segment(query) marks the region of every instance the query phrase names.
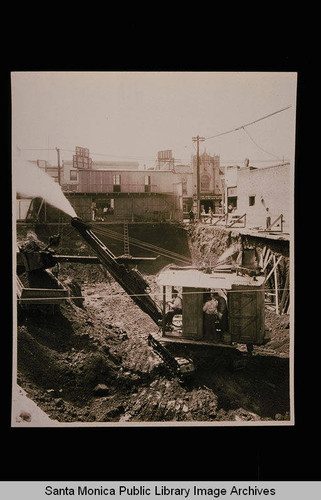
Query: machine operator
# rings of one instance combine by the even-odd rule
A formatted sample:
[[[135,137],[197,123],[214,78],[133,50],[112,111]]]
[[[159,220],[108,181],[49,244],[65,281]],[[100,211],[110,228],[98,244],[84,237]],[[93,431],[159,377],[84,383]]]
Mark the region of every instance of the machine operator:
[[[165,319],[165,324],[168,325],[172,322],[173,318],[176,314],[182,314],[182,294],[180,293],[175,289],[173,291],[173,300],[167,303],[170,307],[170,309],[167,313]]]

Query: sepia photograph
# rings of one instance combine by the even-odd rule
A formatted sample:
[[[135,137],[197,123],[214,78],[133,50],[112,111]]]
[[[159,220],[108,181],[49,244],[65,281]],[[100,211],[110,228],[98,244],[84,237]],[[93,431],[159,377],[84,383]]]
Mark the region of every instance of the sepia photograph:
[[[294,426],[294,203],[297,72],[277,71],[15,71],[11,73],[12,129],[12,280],[13,284],[12,353],[13,369],[11,427],[152,427],[193,426],[224,427]]]

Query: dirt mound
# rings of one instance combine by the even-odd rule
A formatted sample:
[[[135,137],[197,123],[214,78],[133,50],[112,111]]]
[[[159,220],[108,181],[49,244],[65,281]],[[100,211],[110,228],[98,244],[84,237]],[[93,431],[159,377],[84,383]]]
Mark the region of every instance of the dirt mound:
[[[278,315],[273,311],[267,309],[265,312],[265,324],[271,336],[271,339],[267,346],[268,350],[270,351],[272,350],[280,356],[289,356],[290,342],[290,318],[288,314]]]
[[[233,245],[237,245],[241,240],[240,235],[225,231],[224,228],[217,228],[211,227],[210,230],[205,226],[199,225],[189,227],[190,244],[193,262],[199,264],[214,265],[217,261],[219,256],[223,254],[225,250]]]

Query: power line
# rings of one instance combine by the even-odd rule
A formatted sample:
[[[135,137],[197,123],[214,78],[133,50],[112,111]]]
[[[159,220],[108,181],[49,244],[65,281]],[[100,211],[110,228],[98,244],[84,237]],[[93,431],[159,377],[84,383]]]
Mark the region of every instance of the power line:
[[[156,160],[156,158],[146,157],[125,156],[121,155],[116,155],[104,153],[91,153],[94,155],[99,155],[115,157],[122,158],[141,159],[150,160]],[[21,151],[56,151],[56,148],[20,148]],[[243,162],[244,158],[238,159],[231,159],[221,160],[220,158],[220,163],[234,163]],[[252,162],[259,163],[269,163],[273,160],[265,159],[253,159]],[[60,149],[60,151],[69,152],[74,152],[73,150],[65,149]],[[182,161],[186,161],[189,162],[191,158],[182,158]],[[197,149],[193,141],[192,145],[195,150]],[[282,161],[290,161],[290,159],[282,159]],[[278,159],[280,158],[275,157]]]
[[[109,156],[115,158],[123,158],[137,160],[156,161],[156,158],[146,157],[138,157],[130,156],[116,155],[104,153],[90,153],[94,155]],[[56,151],[56,148],[20,148],[21,151]],[[220,164],[228,164],[241,163],[244,161],[244,157],[239,159],[235,159],[225,160],[220,159]],[[249,136],[259,149],[273,156],[280,161],[289,163],[290,159],[281,159],[271,153],[269,153],[262,148],[254,141],[252,137]],[[253,159],[251,163],[270,163],[274,160],[262,159]],[[181,161],[186,163],[190,165],[191,158],[182,158]],[[65,149],[60,149],[60,151],[69,152],[75,153],[73,150]],[[196,149],[194,143],[192,143],[194,149]],[[244,130],[248,135],[248,132]]]
[[[56,151],[56,148],[19,148],[19,150],[24,151]]]
[[[155,160],[156,162],[156,157],[149,157],[145,156],[145,157],[136,156],[122,155],[118,155],[103,153],[94,152],[90,151],[91,156],[92,155],[101,156],[105,156],[118,158],[122,158],[142,160],[151,160],[149,161]],[[73,150],[65,149],[61,149],[61,151],[74,153],[74,151]]]
[[[272,116],[276,114],[291,108],[291,105],[264,116],[258,119],[240,126],[236,128],[211,136],[205,138],[205,140],[211,139],[217,137],[224,135],[243,129],[248,126],[252,125],[256,123]]]
[[[109,299],[129,297],[147,297],[158,298],[161,300],[163,296],[163,292],[150,292],[152,293],[131,294],[127,293],[105,294],[101,295],[97,293],[96,297],[101,298]],[[276,290],[275,288],[261,289],[249,289],[248,288],[244,289],[232,290],[228,289],[229,294],[244,292],[249,293],[268,293],[271,291]],[[50,297],[50,301],[58,301],[74,299],[86,299],[88,295],[83,295],[77,296],[54,297]],[[19,302],[28,301],[28,302],[35,301],[48,301],[48,297],[32,297],[24,298],[22,297],[18,299]],[[202,295],[205,293],[203,289],[202,291],[181,292],[182,295]],[[278,288],[279,291],[291,291],[291,288]],[[216,287],[215,289],[224,289],[223,287],[221,288]]]
[[[264,149],[258,145],[247,131],[243,126],[244,133],[245,132],[252,141],[259,149],[268,154],[281,161],[283,160],[281,159],[272,153],[269,152]]]
[[[164,256],[168,258],[172,258],[189,264],[191,263],[191,259],[182,255],[146,242],[130,237],[129,240],[130,244],[133,246],[154,252]],[[94,231],[99,234],[104,235],[109,237],[120,241],[124,241],[124,237],[120,233],[104,228],[96,227]]]
[[[286,107],[264,116],[253,121],[240,126],[230,130],[208,137],[202,138],[203,140],[207,140],[229,134],[236,131],[243,129],[245,132],[245,127],[252,125],[286,110],[292,107],[291,105]],[[107,156],[117,158],[123,158],[141,160],[156,161],[156,158],[146,157],[133,156],[121,155],[115,155],[104,153],[91,152],[92,156],[93,155]],[[20,150],[29,151],[56,151],[56,148],[19,148]],[[74,153],[74,150],[64,149],[61,148],[60,150],[66,152],[70,152]],[[263,150],[260,146],[256,144],[254,140],[249,136],[259,149],[269,154],[268,152]],[[271,155],[276,157],[275,155]]]

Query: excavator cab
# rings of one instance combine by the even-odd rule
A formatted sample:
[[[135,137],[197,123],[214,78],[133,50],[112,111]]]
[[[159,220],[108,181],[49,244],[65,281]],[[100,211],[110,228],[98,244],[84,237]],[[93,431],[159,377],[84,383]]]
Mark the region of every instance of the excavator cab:
[[[211,345],[217,345],[217,341],[212,340],[205,335],[205,314],[203,308],[211,293],[215,293],[225,302],[226,318],[219,344],[226,345],[231,345],[235,343],[250,345],[260,345],[266,342],[265,333],[264,276],[257,275],[239,274],[235,272],[221,272],[205,273],[197,269],[193,269],[172,267],[161,273],[158,278],[159,284],[162,288],[163,304],[162,341],[169,341],[189,344],[196,343]],[[182,308],[181,313],[173,316],[171,323],[167,322],[167,302],[174,290],[180,290],[182,301]],[[216,322],[216,330],[220,331],[221,326],[218,316]]]

